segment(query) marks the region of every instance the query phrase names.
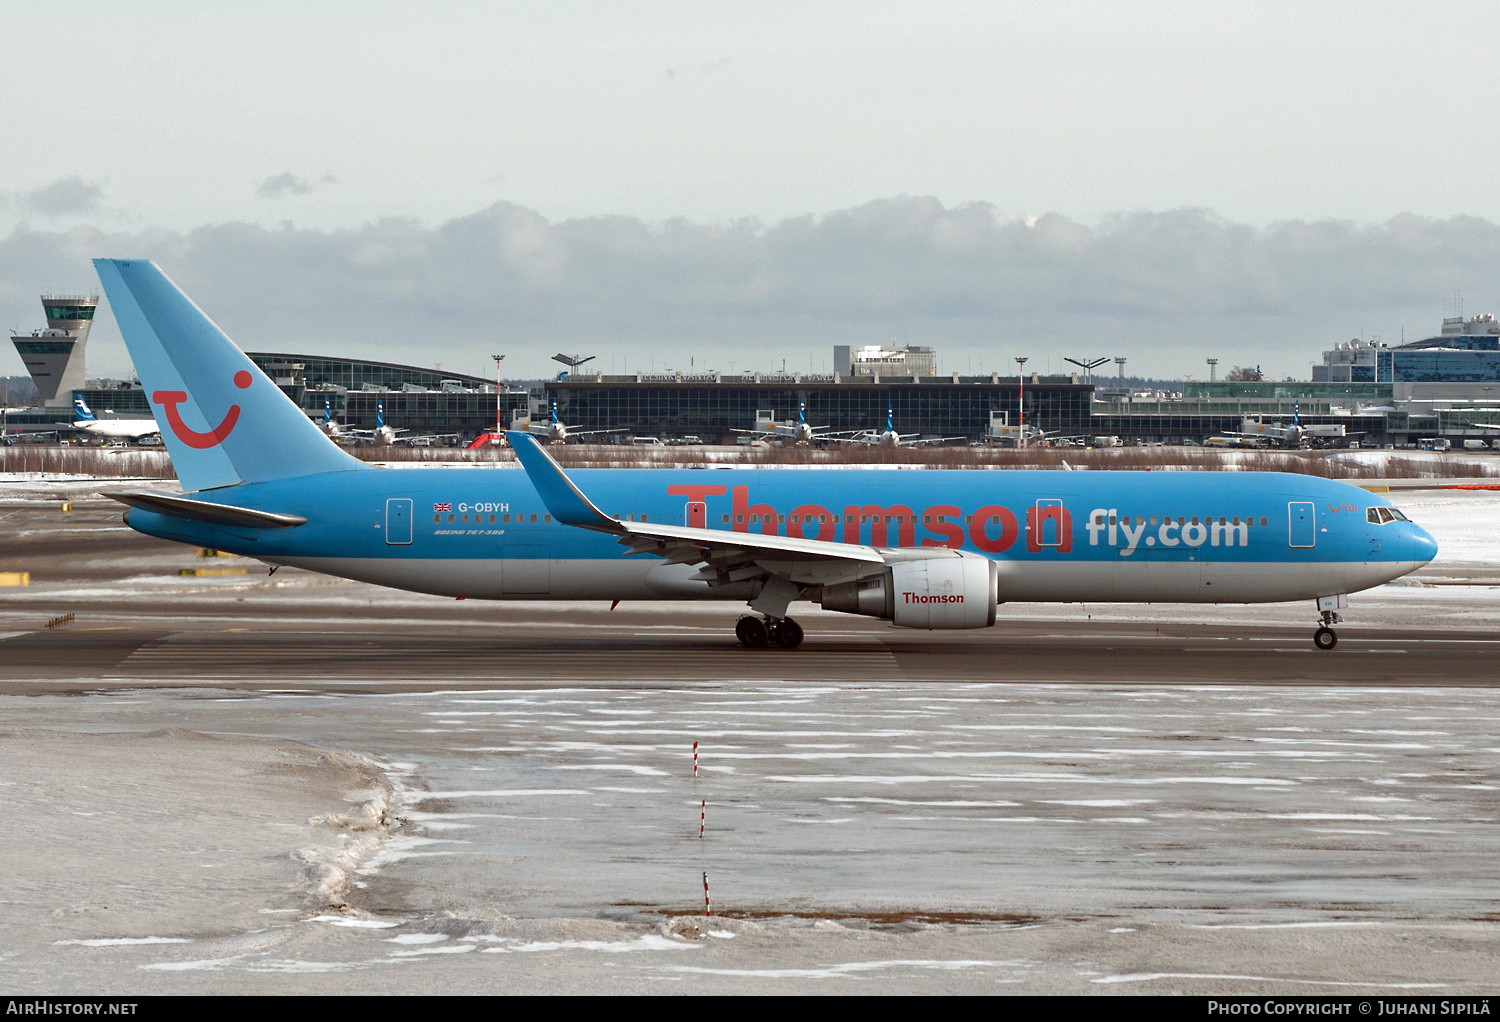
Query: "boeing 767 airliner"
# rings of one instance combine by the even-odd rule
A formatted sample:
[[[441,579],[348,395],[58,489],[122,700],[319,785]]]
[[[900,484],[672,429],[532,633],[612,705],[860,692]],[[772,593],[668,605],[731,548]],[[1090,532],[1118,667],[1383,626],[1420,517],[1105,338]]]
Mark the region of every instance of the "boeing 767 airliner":
[[[804,634],[789,612],[798,600],[911,628],[958,629],[991,627],[1001,604],[1018,601],[1240,603],[1309,600],[1322,620],[1313,641],[1330,650],[1344,595],[1393,580],[1428,563],[1437,552],[1434,539],[1381,498],[1339,481],[1282,473],[782,470],[592,470],[567,473],[525,432],[508,433],[525,472],[443,468],[383,471],[344,453],[150,261],[97,259],[96,267],[185,492],[119,491],[130,527],[146,534],[410,591],[473,599],[724,600],[746,602],[754,614],[740,617],[735,632],[745,646],[797,647]]]

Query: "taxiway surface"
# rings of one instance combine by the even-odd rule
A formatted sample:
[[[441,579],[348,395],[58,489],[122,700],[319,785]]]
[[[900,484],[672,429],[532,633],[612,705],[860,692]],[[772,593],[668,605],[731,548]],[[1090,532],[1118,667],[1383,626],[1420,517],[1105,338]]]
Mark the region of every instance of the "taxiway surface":
[[[1358,596],[1335,652],[1314,651],[1309,607],[1009,607],[986,633],[916,635],[845,615],[801,614],[808,640],[798,652],[741,650],[730,635],[734,608],[460,603],[393,593],[152,541],[124,530],[112,504],[78,502],[69,515],[39,500],[0,504],[0,570],[29,570],[32,585],[0,590],[0,702],[5,789],[23,826],[6,835],[0,985],[8,991],[420,990],[1218,991],[1297,993],[1349,990],[1491,991],[1500,949],[1500,874],[1495,869],[1500,559],[1467,525],[1498,507],[1490,495],[1431,496],[1410,514],[1436,532],[1448,555],[1409,581]],[[703,915],[701,874],[712,881],[714,917]]]

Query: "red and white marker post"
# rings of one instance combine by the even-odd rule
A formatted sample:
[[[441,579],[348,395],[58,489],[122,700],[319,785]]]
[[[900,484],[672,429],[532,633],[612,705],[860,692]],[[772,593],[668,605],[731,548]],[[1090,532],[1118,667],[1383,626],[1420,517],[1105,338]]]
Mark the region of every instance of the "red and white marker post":
[[[693,744],[693,771],[695,779],[698,775],[698,743],[696,740]]]
[[[700,839],[704,838],[704,834],[706,822],[706,800],[702,800],[700,810]]]
[[[711,917],[711,907],[707,877],[706,872],[704,872],[703,877],[705,896],[705,913],[706,917]]]

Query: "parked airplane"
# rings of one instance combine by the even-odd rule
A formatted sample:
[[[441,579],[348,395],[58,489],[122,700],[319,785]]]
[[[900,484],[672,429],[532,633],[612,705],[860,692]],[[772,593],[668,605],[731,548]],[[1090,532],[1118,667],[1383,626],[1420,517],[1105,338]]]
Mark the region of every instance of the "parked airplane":
[[[1227,436],[1244,437],[1286,448],[1301,448],[1317,444],[1324,446],[1333,441],[1361,434],[1348,432],[1343,424],[1317,424],[1304,426],[1300,422],[1300,405],[1294,404],[1293,422],[1289,425],[1278,423],[1265,423],[1259,416],[1243,418],[1241,431],[1225,431]]]
[[[828,436],[830,440],[889,448],[902,445],[915,444],[942,443],[965,439],[960,436],[919,439],[920,433],[904,434],[897,432],[893,423],[893,407],[888,405],[888,418],[884,431],[878,432],[872,429],[861,431],[852,437]]]
[[[549,421],[545,426],[535,426],[527,423],[524,428],[528,434],[545,437],[549,442],[562,443],[571,438],[598,434],[626,432],[624,428],[589,430],[582,430],[562,424],[558,417],[557,402],[553,399]]]
[[[90,409],[83,398],[75,394],[74,401],[77,416],[73,427],[101,437],[116,439],[132,439],[138,441],[144,437],[159,433],[160,428],[154,419],[98,419]]]
[[[804,400],[800,403],[797,424],[783,427],[773,421],[767,429],[734,429],[733,432],[745,434],[765,439],[790,439],[793,443],[804,444],[820,440],[835,439],[840,435],[829,432],[832,428],[825,426],[813,427],[806,422]]]
[[[525,472],[484,472],[436,467],[397,472],[366,466],[338,448],[149,260],[96,260],[96,267],[137,370],[154,405],[184,493],[118,490],[129,526],[145,534],[392,587],[459,598],[746,601],[757,616],[741,617],[735,632],[745,646],[798,646],[803,632],[788,611],[799,600],[923,629],[980,628],[995,624],[999,604],[1016,601],[1244,603],[1316,600],[1318,648],[1331,649],[1346,595],[1405,575],[1433,559],[1436,543],[1380,497],[1335,480],[1281,473],[996,472],[746,469],[724,474],[689,470],[591,470],[566,474],[529,433],[509,433]]]
[[[333,418],[331,408],[331,399],[325,396],[325,412],[320,427],[324,434],[332,438],[344,437],[352,434],[343,425]]]
[[[391,446],[405,439],[400,435],[411,432],[405,428],[394,428],[384,424],[383,411],[383,401],[377,401],[377,423],[375,429],[352,429],[347,432],[363,441],[379,446]]]

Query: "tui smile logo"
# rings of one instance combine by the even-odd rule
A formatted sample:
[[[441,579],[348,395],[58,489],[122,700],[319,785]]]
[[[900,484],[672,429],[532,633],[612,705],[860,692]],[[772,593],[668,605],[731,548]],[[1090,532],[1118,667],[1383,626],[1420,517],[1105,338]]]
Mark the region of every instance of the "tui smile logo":
[[[173,434],[186,445],[195,449],[206,449],[220,444],[232,431],[237,423],[241,410],[238,404],[231,405],[220,424],[207,433],[194,431],[183,422],[178,405],[188,399],[185,391],[155,391],[152,395],[152,401],[162,406]],[[242,370],[234,374],[233,381],[237,388],[246,389],[252,384],[252,376],[248,371]]]

